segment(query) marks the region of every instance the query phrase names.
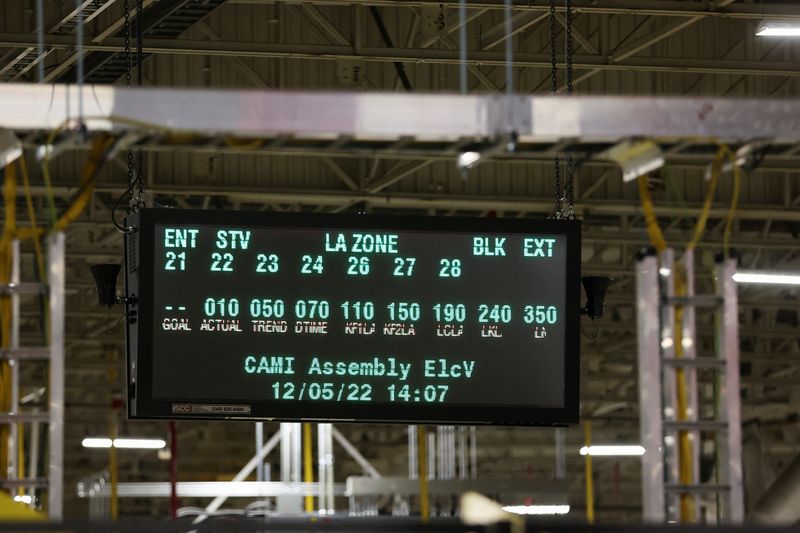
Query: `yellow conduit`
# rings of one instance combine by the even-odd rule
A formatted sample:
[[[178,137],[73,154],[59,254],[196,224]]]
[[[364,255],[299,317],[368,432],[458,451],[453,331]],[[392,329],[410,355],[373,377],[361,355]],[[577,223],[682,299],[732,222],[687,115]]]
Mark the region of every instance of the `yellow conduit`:
[[[11,274],[11,246],[16,233],[16,169],[13,164],[5,167],[5,177],[3,187],[3,196],[5,208],[5,216],[3,230],[0,239],[0,283],[9,283]],[[2,348],[8,348],[10,341],[12,304],[10,294],[0,296],[0,335],[2,335]],[[7,412],[10,408],[11,398],[11,369],[8,361],[1,361],[0,366],[0,410]],[[9,428],[6,424],[0,427],[0,472],[7,473],[9,464],[8,449]]]
[[[313,483],[312,441],[312,431],[310,423],[303,423],[303,446],[304,468],[304,481],[308,483]],[[307,495],[304,500],[305,506],[305,511],[311,514],[314,510],[313,496]],[[321,486],[320,490],[325,490]]]
[[[687,250],[695,249],[705,231],[722,169],[723,163],[726,158],[732,163],[734,182],[731,205],[727,215],[723,238],[724,253],[728,254],[730,236],[740,193],[741,170],[732,151],[726,145],[721,145],[712,164],[711,175],[701,213],[698,219],[691,239],[687,246]],[[658,223],[648,185],[647,176],[639,176],[638,181],[640,197],[648,234],[651,243],[659,253],[664,251],[668,246]],[[692,445],[689,432],[680,430],[678,434],[679,458],[679,479],[682,484],[691,484],[693,480]],[[677,419],[685,422],[688,418],[688,393],[684,368],[675,369],[677,400]],[[680,513],[681,523],[696,522],[696,512],[693,496],[684,492],[680,497]],[[685,272],[676,265],[674,291],[677,296],[685,296]],[[675,350],[677,358],[683,357],[682,328],[678,326],[675,330]],[[677,306],[675,310],[676,323],[681,325],[684,311],[682,306]]]
[[[595,521],[593,475],[592,459],[591,455],[587,452],[585,456],[586,511],[587,522],[592,525]],[[584,422],[584,429],[585,445],[588,449],[591,445],[591,423],[587,421],[588,422]]]

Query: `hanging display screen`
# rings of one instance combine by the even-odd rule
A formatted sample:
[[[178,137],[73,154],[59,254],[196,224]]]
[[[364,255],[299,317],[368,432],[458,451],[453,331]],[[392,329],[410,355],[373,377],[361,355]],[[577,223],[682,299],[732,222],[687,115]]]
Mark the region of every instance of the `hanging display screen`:
[[[131,417],[271,419],[486,424],[562,424],[578,421],[578,405],[580,224],[576,221],[391,217],[165,210],[145,210],[127,220],[135,230],[127,236],[126,295],[135,302],[128,307],[129,413]]]

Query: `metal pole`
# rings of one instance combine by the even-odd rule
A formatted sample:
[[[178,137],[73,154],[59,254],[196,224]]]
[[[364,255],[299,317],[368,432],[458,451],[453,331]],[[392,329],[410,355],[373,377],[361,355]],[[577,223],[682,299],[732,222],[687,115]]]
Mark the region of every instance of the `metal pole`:
[[[109,422],[109,437],[113,443],[109,450],[109,475],[111,488],[110,495],[110,518],[115,521],[118,517],[118,463],[117,448],[113,444],[114,441],[117,437],[116,413],[112,413]]]
[[[281,423],[280,428],[281,458],[281,481],[288,482],[301,482],[301,460],[302,456],[301,443],[301,423]],[[285,514],[301,514],[303,509],[302,504],[302,497],[299,495],[282,495],[277,498],[277,512]]]
[[[175,421],[170,421],[169,424],[170,446],[170,491],[171,517],[173,520],[177,518],[178,506],[177,488],[178,476],[178,469],[177,465],[178,459],[178,440],[177,425]]]
[[[645,450],[642,460],[642,487],[643,521],[659,523],[664,521],[664,499],[662,415],[660,356],[660,325],[659,314],[658,263],[655,256],[649,254],[638,262],[636,276],[637,302],[640,426],[640,441]]]
[[[718,321],[718,344],[721,356],[726,360],[722,404],[727,425],[727,454],[721,458],[721,463],[727,462],[727,482],[729,486],[728,518],[731,523],[741,523],[744,518],[743,476],[741,458],[742,449],[741,434],[740,389],[738,315],[738,301],[737,286],[733,279],[736,269],[736,260],[727,258],[716,269],[718,295],[723,298],[722,315]],[[724,451],[726,446],[719,446]]]
[[[257,452],[263,447],[264,429],[263,422],[255,422],[255,447]],[[264,481],[264,463],[259,463],[256,468],[256,481]]]
[[[408,425],[408,473],[409,479],[418,479],[418,468],[417,433],[417,426],[413,425]]]
[[[458,429],[458,475],[459,479],[467,479],[468,475],[467,450],[468,434],[468,428],[461,425]]]
[[[564,428],[555,428],[555,475],[557,480],[562,480],[566,478],[565,449],[565,432]]]
[[[8,469],[7,476],[9,480],[17,479],[25,474],[18,471],[19,441],[21,422],[9,424],[8,451]],[[19,348],[20,313],[20,298],[19,294],[12,292],[11,297],[11,326],[9,338],[9,349],[14,350]],[[17,414],[19,410],[19,361],[13,357],[9,357],[8,363],[11,374],[11,385],[9,414]],[[18,239],[14,239],[11,246],[12,264],[10,282],[15,285],[21,283],[20,262],[20,243]]]
[[[50,413],[49,428],[49,464],[48,509],[50,521],[61,521],[63,514],[63,471],[64,419],[64,308],[65,304],[64,295],[65,273],[64,261],[65,251],[65,239],[63,231],[49,237],[48,272],[50,323],[50,340],[49,409]]]
[[[418,436],[418,442],[419,460],[418,458],[419,470],[420,500],[420,514],[422,522],[426,523],[429,519],[430,514],[429,489],[428,475],[426,461],[426,456],[428,455],[427,446],[427,438],[425,426],[418,426],[417,430]]]
[[[470,476],[472,478],[477,478],[478,473],[477,464],[477,431],[475,426],[470,426],[469,430],[470,436],[470,463],[471,461]]]

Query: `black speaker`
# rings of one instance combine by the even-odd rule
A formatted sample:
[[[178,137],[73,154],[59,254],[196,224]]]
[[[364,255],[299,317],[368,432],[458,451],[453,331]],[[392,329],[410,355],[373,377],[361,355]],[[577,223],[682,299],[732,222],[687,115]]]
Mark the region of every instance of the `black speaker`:
[[[116,284],[121,265],[117,264],[98,264],[96,265],[91,265],[90,269],[94,278],[98,297],[98,305],[110,308],[116,303]]]
[[[594,276],[582,277],[582,282],[587,298],[586,306],[584,312],[593,320],[602,318],[604,310],[604,302],[607,289],[612,279],[608,277]]]

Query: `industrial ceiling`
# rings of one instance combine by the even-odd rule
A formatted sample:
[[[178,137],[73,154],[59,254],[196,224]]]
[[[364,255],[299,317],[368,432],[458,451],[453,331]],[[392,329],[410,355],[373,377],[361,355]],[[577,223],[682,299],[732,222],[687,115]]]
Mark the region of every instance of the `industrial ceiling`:
[[[144,0],[144,85],[148,87],[456,92],[458,88],[458,2],[370,0]],[[484,162],[463,177],[451,159],[391,152],[371,154],[340,149],[298,152],[277,145],[257,153],[242,146],[211,143],[186,147],[152,145],[145,149],[145,184],[152,203],[187,208],[522,217],[550,216],[553,202],[553,162],[549,157]],[[724,96],[798,98],[800,74],[800,41],[755,37],[758,24],[765,19],[800,20],[800,5],[792,1],[574,0],[575,93],[586,95]],[[591,160],[577,169],[576,212],[584,221],[583,273],[614,276],[605,319],[584,324],[581,395],[583,419],[592,422],[595,442],[636,442],[638,435],[633,257],[647,241],[635,184],[624,184],[618,168]],[[123,153],[102,170],[91,206],[68,231],[67,382],[65,511],[68,516],[86,515],[87,503],[72,490],[78,480],[106,468],[106,454],[80,447],[82,437],[107,434],[111,416],[121,417],[124,367],[119,316],[96,307],[88,264],[121,258],[122,239],[111,224],[110,207],[128,185]],[[754,497],[795,454],[800,434],[800,363],[798,290],[740,288],[745,468],[763,468],[764,479],[751,482],[749,497]],[[800,268],[800,150],[798,146],[767,158],[746,174],[732,243],[748,268],[787,270]],[[504,32],[501,0],[468,0],[469,91],[498,94],[506,89],[504,41],[513,39],[514,90],[524,94],[550,93],[549,28],[547,2],[514,1],[513,37]],[[75,2],[46,0],[46,54],[37,54],[33,0],[0,3],[0,81],[37,82],[37,62],[44,61],[46,82],[70,83],[75,78]],[[704,175],[713,156],[695,151],[689,142],[672,146],[666,167],[650,180],[669,243],[686,245],[704,197]],[[180,480],[228,480],[253,453],[253,424],[180,423]],[[551,429],[478,429],[479,475],[549,480],[554,478],[554,443]],[[122,0],[86,1],[86,74],[88,82],[124,84]],[[639,515],[639,463],[634,459],[596,461],[598,519],[637,519]],[[382,474],[406,474],[405,428],[378,426],[340,427]],[[723,224],[732,192],[730,180],[722,180],[699,256],[706,274],[699,282],[709,292],[712,258],[721,248]],[[86,152],[77,148],[60,153],[52,162],[53,191],[63,204],[75,193]],[[168,478],[167,465],[153,452],[131,452],[120,455],[122,481],[160,481]],[[577,453],[584,437],[577,426],[567,432],[567,461],[573,510],[582,512],[582,460]],[[163,514],[167,500],[124,500],[122,513]],[[164,436],[166,423],[122,423],[120,432]],[[45,190],[40,170],[29,158],[39,215],[45,219]],[[40,320],[32,303],[25,312],[27,339],[36,339]],[[344,454],[337,456],[337,479],[361,472]],[[713,324],[699,317],[705,350],[711,350]],[[25,377],[26,391],[34,393],[41,378],[34,367]],[[370,8],[375,6],[387,32],[382,33]],[[33,271],[29,249],[27,271]]]

